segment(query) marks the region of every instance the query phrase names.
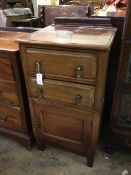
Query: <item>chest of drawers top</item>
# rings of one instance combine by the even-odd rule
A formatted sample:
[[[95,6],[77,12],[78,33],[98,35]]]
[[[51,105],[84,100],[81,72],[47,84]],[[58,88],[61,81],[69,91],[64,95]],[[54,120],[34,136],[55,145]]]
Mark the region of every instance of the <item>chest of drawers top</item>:
[[[19,50],[18,42],[16,41],[19,37],[19,39],[23,37],[25,37],[29,34],[28,33],[22,32],[18,32],[4,31],[0,31],[0,51],[4,51],[5,53],[5,51],[9,52],[7,51],[11,52],[15,52]]]
[[[51,46],[58,46],[64,47],[79,48],[97,50],[108,50],[110,47],[112,43],[116,30],[115,28],[93,28],[85,26],[83,27],[77,27],[59,26],[55,25],[57,26],[50,26],[38,31],[31,34],[19,40],[19,42],[25,43],[36,44]]]

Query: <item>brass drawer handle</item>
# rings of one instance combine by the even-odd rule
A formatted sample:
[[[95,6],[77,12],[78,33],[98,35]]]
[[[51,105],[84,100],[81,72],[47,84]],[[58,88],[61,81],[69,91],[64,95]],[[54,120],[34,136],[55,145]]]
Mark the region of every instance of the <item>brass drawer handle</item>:
[[[35,71],[36,73],[40,73],[41,71],[41,62],[39,61],[38,60],[35,64]]]
[[[128,138],[125,139],[125,144],[130,147],[131,147],[131,142],[130,144]]]
[[[0,120],[1,122],[5,122],[7,120],[7,116],[0,116]]]
[[[40,99],[44,98],[44,89],[43,88],[39,88],[38,91],[38,98]]]
[[[76,78],[82,78],[83,74],[83,72],[84,66],[82,65],[76,65],[75,69],[76,73]]]
[[[75,104],[77,105],[81,105],[82,97],[80,94],[77,94],[75,97]]]

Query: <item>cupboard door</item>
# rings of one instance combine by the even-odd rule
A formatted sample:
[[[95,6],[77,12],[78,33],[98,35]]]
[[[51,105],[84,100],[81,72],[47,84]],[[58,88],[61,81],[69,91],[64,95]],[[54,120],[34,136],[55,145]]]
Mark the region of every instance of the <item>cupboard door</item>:
[[[81,153],[85,153],[89,147],[90,141],[91,132],[92,120],[92,113],[81,111],[77,111],[70,109],[62,108],[58,106],[57,107],[52,105],[46,104],[39,104],[41,103],[34,101],[36,100],[30,100],[30,104],[32,109],[33,114],[32,116],[33,128],[35,133],[36,139],[39,142],[43,143],[47,141],[47,142],[54,143],[60,146],[71,149],[72,150],[77,151]]]

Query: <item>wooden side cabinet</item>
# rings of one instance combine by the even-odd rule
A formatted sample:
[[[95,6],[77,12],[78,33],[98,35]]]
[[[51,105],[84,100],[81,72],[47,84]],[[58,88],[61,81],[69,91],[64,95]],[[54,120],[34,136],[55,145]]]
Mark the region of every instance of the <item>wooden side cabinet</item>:
[[[21,58],[25,76],[28,94],[34,133],[38,145],[42,148],[47,143],[48,143],[76,152],[83,154],[87,156],[87,165],[92,166],[97,144],[100,127],[101,115],[104,98],[104,93],[109,51],[113,41],[116,30],[113,28],[91,28],[86,26],[82,27],[77,26],[71,27],[57,25],[55,26],[51,26],[34,33],[30,37],[23,39],[20,43]],[[35,41],[31,40],[35,37]],[[94,39],[98,38],[98,40]]]
[[[30,116],[29,107],[27,99],[27,95],[25,85],[23,73],[20,59],[20,55],[18,45],[15,40],[16,39],[20,37],[22,37],[26,35],[26,33],[18,32],[4,31],[0,31],[0,132],[3,136],[7,136],[14,139],[18,141],[23,145],[29,148],[33,140],[33,137]]]

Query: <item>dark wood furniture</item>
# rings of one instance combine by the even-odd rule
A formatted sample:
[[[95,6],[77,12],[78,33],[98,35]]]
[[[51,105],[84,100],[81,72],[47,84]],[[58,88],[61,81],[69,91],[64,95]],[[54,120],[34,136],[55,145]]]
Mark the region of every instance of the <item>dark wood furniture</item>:
[[[13,27],[33,27],[37,28],[41,27],[41,22],[40,18],[34,17],[30,17],[30,18],[18,20],[12,20]]]
[[[54,23],[55,19],[55,17],[79,17],[77,18],[82,17],[86,17],[86,6],[74,5],[54,5],[56,6],[52,5],[39,5],[38,8],[39,17],[41,18],[41,22],[43,27],[49,26],[50,25]]]
[[[102,27],[100,26],[107,27],[112,27],[111,20],[110,18],[95,18],[79,17],[56,17],[55,20],[55,24],[58,25],[74,26],[89,26],[93,27],[95,26],[99,27],[97,26]]]
[[[3,0],[8,4],[9,8],[20,7],[30,7],[31,3],[32,5],[32,0]]]
[[[92,28],[85,26],[81,27],[77,26],[72,27],[56,25],[57,26],[50,26],[32,34],[28,37],[19,41],[23,68],[26,81],[26,85],[28,94],[34,133],[36,141],[41,149],[47,142],[57,146],[76,152],[83,154],[87,156],[87,165],[92,166],[97,144],[98,137],[100,126],[102,107],[103,109],[104,93],[109,52],[116,30],[113,28]]]
[[[89,2],[88,0],[87,0],[61,0],[59,1],[60,5],[80,5],[83,6],[81,5],[86,6]],[[99,6],[100,5],[100,1],[98,0],[94,0],[90,1],[90,3],[91,3],[95,6]]]
[[[112,108],[113,99],[116,83],[117,74],[119,61],[120,61],[120,54],[122,39],[123,28],[125,16],[125,13],[113,13],[115,14],[109,13],[105,16],[101,16],[101,13],[98,12],[97,15],[93,15],[92,18],[100,18],[104,19],[105,18],[109,18],[113,27],[117,28],[117,31],[112,48],[110,54],[109,58],[110,56],[109,62],[106,86],[105,97],[105,99],[102,122],[102,128],[101,133],[102,139],[106,139],[108,134],[108,129],[110,121],[111,112]]]
[[[20,143],[28,148],[30,148],[30,146],[33,141],[33,135],[30,116],[29,107],[28,103],[26,90],[23,73],[21,63],[19,50],[18,43],[14,40],[20,37],[24,37],[28,34],[24,32],[19,32],[23,30],[21,29],[15,29],[18,32],[14,31],[10,31],[14,28],[0,28],[0,134],[7,136],[16,140],[20,142]],[[28,28],[28,32],[30,31],[31,33],[31,29],[29,30]]]
[[[108,148],[117,147],[117,149],[124,146],[125,147],[131,148],[131,1],[127,1],[129,2],[127,9],[127,14],[125,20],[123,36],[122,43],[121,55],[120,60],[117,78],[117,83],[115,89],[115,93],[113,101],[113,105],[111,117],[111,121],[109,130],[108,147]]]
[[[4,0],[0,0],[0,9],[5,9],[7,4],[8,3]]]

